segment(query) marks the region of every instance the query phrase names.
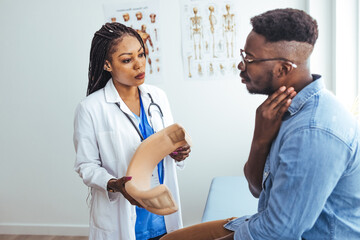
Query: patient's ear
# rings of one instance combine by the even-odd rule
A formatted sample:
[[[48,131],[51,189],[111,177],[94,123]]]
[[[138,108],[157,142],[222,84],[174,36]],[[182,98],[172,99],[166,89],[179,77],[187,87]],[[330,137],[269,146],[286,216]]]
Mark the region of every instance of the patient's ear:
[[[281,63],[280,61],[277,69],[277,77],[280,78],[285,77],[292,71],[293,71],[296,66],[296,65],[290,62],[282,61]]]

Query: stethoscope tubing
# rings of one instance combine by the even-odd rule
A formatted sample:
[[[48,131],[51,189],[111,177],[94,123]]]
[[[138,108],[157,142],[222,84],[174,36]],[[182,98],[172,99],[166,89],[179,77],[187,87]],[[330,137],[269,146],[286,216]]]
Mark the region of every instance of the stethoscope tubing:
[[[151,102],[148,108],[149,121],[150,121],[151,126],[155,132],[154,126],[152,122],[151,106],[155,106],[157,108],[162,121],[163,128],[165,128],[164,120],[163,117],[163,113],[161,108],[158,104],[154,102],[152,97],[150,93],[147,93],[149,96],[151,100]],[[141,133],[139,129],[135,124],[134,122],[128,114],[121,109],[120,104],[119,102],[114,103],[116,104],[122,113],[126,116],[133,126],[137,132],[140,137],[141,141],[145,140]]]

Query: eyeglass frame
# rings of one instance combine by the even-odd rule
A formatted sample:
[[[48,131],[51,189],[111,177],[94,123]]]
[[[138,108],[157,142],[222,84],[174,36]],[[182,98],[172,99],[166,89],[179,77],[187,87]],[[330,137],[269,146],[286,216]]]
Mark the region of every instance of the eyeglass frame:
[[[280,61],[284,61],[288,62],[293,66],[291,67],[297,68],[297,65],[291,61],[285,58],[280,58],[282,57],[276,58],[262,58],[246,59],[243,54],[244,51],[246,54],[245,50],[241,49],[240,50],[240,54],[241,60],[239,64],[239,65],[242,64],[244,65],[244,71],[246,71],[248,62],[249,63],[257,62],[272,61],[276,61],[276,60]]]

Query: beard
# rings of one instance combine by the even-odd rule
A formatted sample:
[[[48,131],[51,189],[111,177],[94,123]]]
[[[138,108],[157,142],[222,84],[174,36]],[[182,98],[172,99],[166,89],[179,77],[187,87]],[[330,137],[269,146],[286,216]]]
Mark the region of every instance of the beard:
[[[263,81],[263,84],[262,84],[264,87],[262,89],[252,88],[247,85],[247,89],[249,93],[254,94],[270,95],[274,93],[275,91],[273,88],[272,84],[273,82],[273,73],[272,71],[268,71],[265,76],[261,81]],[[251,80],[246,78],[246,82],[251,82]]]

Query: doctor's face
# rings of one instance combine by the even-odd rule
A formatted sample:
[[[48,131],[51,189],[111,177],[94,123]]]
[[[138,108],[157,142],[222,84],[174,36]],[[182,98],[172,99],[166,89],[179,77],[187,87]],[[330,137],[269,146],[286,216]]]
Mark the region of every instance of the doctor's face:
[[[104,69],[110,72],[115,86],[118,87],[131,87],[138,86],[144,83],[145,77],[145,71],[146,59],[145,55],[144,50],[139,41],[136,37],[132,36],[125,36],[120,40],[114,40],[117,41],[112,49],[110,49],[109,60],[105,61]]]

